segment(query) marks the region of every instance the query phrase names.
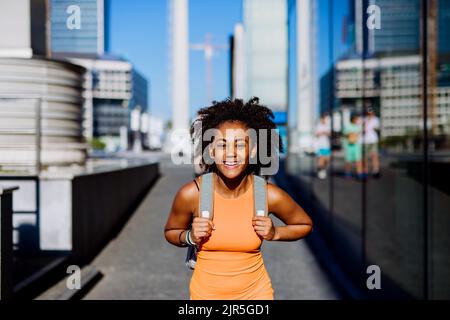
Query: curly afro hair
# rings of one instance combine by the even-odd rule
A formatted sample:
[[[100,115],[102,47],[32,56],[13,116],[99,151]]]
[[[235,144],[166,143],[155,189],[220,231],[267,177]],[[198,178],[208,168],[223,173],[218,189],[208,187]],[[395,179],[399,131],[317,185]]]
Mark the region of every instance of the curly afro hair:
[[[259,103],[259,98],[253,97],[248,102],[244,103],[242,99],[234,99],[228,98],[222,101],[213,101],[212,105],[201,109],[197,112],[197,117],[192,124],[190,130],[191,137],[195,147],[195,156],[203,155],[205,150],[211,142],[203,139],[203,133],[210,129],[217,129],[222,123],[230,121],[237,121],[242,123],[249,129],[254,129],[257,133],[257,150],[260,150],[260,138],[258,133],[260,129],[267,129],[268,134],[266,139],[267,143],[266,147],[267,153],[265,156],[270,158],[269,163],[261,164],[259,152],[254,162],[249,164],[247,170],[251,173],[260,175],[262,167],[269,167],[274,160],[278,161],[279,153],[283,151],[283,146],[281,138],[277,131],[271,129],[276,129],[276,125],[273,120],[274,118],[273,112],[267,107]],[[210,172],[215,171],[215,164],[208,164],[202,156],[200,160],[200,166],[204,172]],[[272,149],[275,151],[273,155]]]

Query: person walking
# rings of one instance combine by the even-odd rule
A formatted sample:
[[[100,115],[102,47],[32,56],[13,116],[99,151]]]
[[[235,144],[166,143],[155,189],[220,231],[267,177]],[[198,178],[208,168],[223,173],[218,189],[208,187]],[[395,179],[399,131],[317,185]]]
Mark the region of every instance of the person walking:
[[[369,174],[369,161],[371,164],[371,170],[372,176],[376,178],[380,177],[380,166],[378,146],[379,137],[377,131],[380,127],[379,119],[371,108],[367,110],[367,114],[364,120],[364,130],[363,143],[365,156],[364,167],[364,172]]]
[[[328,117],[325,113],[320,116],[318,124],[317,123],[315,131],[316,141],[316,147],[318,159],[317,167],[318,165],[318,179],[325,179],[327,176],[327,170],[330,157],[331,153],[330,146],[331,124]]]
[[[359,116],[356,114],[352,114],[350,119],[350,123],[346,125],[343,132],[344,136],[343,142],[345,155],[345,160],[344,177],[352,177],[352,167],[355,166],[356,172],[356,176],[358,179],[362,179],[365,177],[363,173],[362,163],[361,136],[361,125],[359,122]]]
[[[252,98],[246,103],[239,99],[227,99],[202,109],[198,112],[202,130],[194,130],[194,123],[191,128],[191,134],[194,139],[204,139],[208,132],[214,131],[213,139],[200,142],[202,158],[201,164],[205,172],[210,175],[213,188],[213,210],[204,217],[199,198],[203,187],[203,181],[207,176],[203,175],[182,186],[175,196],[164,231],[166,240],[173,245],[181,247],[192,245],[197,248],[197,259],[189,286],[191,300],[274,300],[274,291],[270,277],[265,267],[261,251],[262,241],[296,241],[308,235],[312,230],[312,221],[308,215],[285,191],[263,179],[266,197],[265,204],[267,215],[255,214],[255,206],[256,184],[264,167],[260,160],[258,150],[278,145],[278,151],[271,154],[270,161],[278,161],[278,154],[284,149],[279,135],[263,140],[259,134],[251,135],[249,130],[268,130],[275,129],[272,110],[258,103],[258,98]],[[273,214],[283,222],[284,226],[274,226],[269,214]]]

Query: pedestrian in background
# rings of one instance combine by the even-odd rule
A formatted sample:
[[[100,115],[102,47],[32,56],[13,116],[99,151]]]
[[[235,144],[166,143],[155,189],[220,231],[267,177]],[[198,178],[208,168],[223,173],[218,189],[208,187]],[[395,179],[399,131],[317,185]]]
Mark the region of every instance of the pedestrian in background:
[[[380,175],[380,166],[378,144],[379,140],[378,131],[380,127],[380,123],[378,118],[374,113],[373,109],[369,108],[365,117],[363,126],[364,130],[363,142],[364,148],[365,159],[364,164],[364,173],[369,173],[369,161],[371,165],[371,170],[372,176],[378,178]]]
[[[331,124],[329,117],[325,112],[320,117],[315,129],[316,153],[318,160],[317,167],[318,165],[318,179],[325,179],[327,176],[327,170],[331,152],[330,146]]]
[[[344,136],[343,143],[345,155],[345,164],[344,173],[345,177],[352,177],[352,168],[355,167],[356,171],[356,176],[358,179],[362,179],[365,177],[363,172],[362,163],[361,133],[362,133],[360,118],[357,114],[352,114],[350,119],[350,123],[346,125],[343,132]]]

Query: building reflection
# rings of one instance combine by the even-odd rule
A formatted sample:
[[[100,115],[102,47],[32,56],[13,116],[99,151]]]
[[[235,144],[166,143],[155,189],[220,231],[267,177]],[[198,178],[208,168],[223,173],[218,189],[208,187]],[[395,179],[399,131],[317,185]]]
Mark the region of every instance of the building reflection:
[[[450,243],[448,230],[450,223],[450,191],[444,182],[450,171],[450,105],[449,50],[450,42],[446,25],[449,19],[450,1],[368,1],[356,0],[343,3],[331,0],[308,0],[306,6],[310,14],[308,30],[313,34],[322,35],[314,42],[300,31],[306,21],[300,19],[300,5],[304,10],[305,4],[298,1],[289,1],[289,106],[288,117],[290,144],[286,165],[287,174],[296,182],[303,193],[304,205],[310,208],[320,229],[344,270],[369,296],[389,298],[422,298],[441,299],[450,297],[450,257],[445,249]],[[316,159],[319,155],[314,145],[315,138],[313,130],[309,130],[309,144],[305,142],[306,131],[301,128],[313,128],[319,121],[319,114],[330,113],[332,135],[330,139],[332,152],[326,180],[317,174],[318,167]],[[358,141],[363,174],[350,178],[344,173],[350,160],[348,147],[350,138],[348,131],[353,114],[361,119],[357,123],[360,127]],[[370,291],[366,287],[366,267],[373,264],[381,267],[383,290]],[[308,107],[314,115],[307,126],[301,123],[299,111]],[[305,87],[303,68],[305,64],[312,66],[312,83]],[[379,127],[369,123],[367,115],[371,111],[379,121]],[[380,29],[370,26],[371,19],[380,19]],[[314,99],[307,101],[299,99],[309,93]],[[377,158],[381,174],[370,175],[377,172]]]

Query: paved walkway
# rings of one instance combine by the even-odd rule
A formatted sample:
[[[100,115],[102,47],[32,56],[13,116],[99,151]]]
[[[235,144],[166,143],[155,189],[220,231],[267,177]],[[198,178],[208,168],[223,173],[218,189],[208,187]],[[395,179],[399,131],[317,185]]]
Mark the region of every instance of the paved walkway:
[[[189,299],[189,281],[192,272],[184,266],[185,249],[170,245],[164,238],[163,230],[174,195],[180,186],[193,178],[191,167],[183,167],[172,165],[169,158],[161,159],[161,169],[162,175],[117,237],[110,242],[91,264],[100,269],[104,276],[98,284],[86,295],[84,299]],[[264,242],[263,247],[263,256],[275,290],[275,299],[337,299],[341,298],[329,279],[320,267],[314,256],[304,241],[297,242]]]

